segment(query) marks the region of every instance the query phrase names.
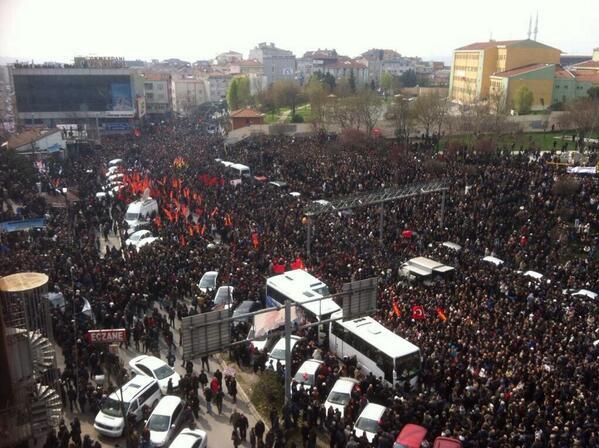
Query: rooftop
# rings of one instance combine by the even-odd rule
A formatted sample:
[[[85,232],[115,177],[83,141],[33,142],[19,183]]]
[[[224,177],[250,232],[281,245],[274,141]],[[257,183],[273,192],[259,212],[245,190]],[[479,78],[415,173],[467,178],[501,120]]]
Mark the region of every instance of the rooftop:
[[[518,40],[514,40],[496,41],[493,40],[485,42],[476,42],[463,47],[457,48],[456,51],[469,51],[484,50],[496,47],[519,47],[542,48],[554,48],[539,42],[533,40],[527,39],[522,39]]]
[[[588,61],[581,62],[577,64],[574,64],[572,67],[576,69],[588,69],[599,70],[599,61],[591,60],[586,60]]]
[[[260,113],[252,109],[247,108],[243,108],[232,112],[229,114],[230,118],[259,118],[264,116]]]
[[[33,143],[41,139],[58,132],[61,132],[60,129],[30,129],[9,138],[7,147],[10,149],[15,149],[25,145]]]
[[[502,77],[511,77],[531,72],[554,65],[555,64],[551,64],[537,63],[535,64],[531,64],[505,71],[495,73],[491,76]]]

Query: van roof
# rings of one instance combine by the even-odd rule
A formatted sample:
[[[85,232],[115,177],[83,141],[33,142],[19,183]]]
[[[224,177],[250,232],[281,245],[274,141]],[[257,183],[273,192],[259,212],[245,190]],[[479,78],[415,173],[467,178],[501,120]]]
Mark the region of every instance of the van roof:
[[[339,392],[350,393],[355,385],[359,384],[358,380],[348,377],[340,377],[335,383],[331,391]]]
[[[315,373],[318,369],[323,363],[323,361],[314,359],[304,361],[297,372],[300,372]]]
[[[109,397],[118,401],[130,402],[134,398],[147,387],[156,381],[155,379],[141,375],[137,375],[129,381],[123,385],[121,389],[114,392]]]
[[[173,411],[177,405],[181,404],[181,398],[171,395],[167,395],[162,398],[159,402],[154,409],[152,413],[154,415],[170,415]]]
[[[359,417],[371,419],[372,420],[379,421],[382,416],[387,408],[381,405],[373,403],[368,403],[361,413],[360,413]]]
[[[231,164],[230,167],[231,168],[239,170],[249,170],[249,167],[245,165],[237,163],[233,163],[235,164]]]

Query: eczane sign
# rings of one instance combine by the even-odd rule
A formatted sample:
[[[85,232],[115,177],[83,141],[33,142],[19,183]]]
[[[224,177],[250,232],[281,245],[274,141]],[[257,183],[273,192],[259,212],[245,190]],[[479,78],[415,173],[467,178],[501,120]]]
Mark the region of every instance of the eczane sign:
[[[108,329],[106,330],[89,330],[87,333],[87,337],[90,343],[103,343],[126,342],[126,329]]]

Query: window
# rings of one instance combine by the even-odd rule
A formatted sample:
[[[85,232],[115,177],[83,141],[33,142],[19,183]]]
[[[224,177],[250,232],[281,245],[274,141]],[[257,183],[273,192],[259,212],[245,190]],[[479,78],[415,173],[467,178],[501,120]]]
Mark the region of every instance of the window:
[[[144,89],[147,90],[153,90],[153,84],[151,83],[144,83]]]
[[[153,377],[153,375],[150,369],[145,366],[141,364],[136,364],[136,367],[143,372],[144,375],[151,377]]]
[[[176,424],[177,421],[182,410],[182,405],[180,402],[175,409],[172,416],[171,424]]]
[[[146,389],[140,396],[139,399],[140,403],[145,404],[145,402],[149,400],[159,389],[158,385],[155,381],[151,386]]]
[[[158,90],[164,90],[164,85],[161,83],[157,85]]]
[[[147,101],[153,101],[154,99],[153,93],[146,93],[145,96]]]

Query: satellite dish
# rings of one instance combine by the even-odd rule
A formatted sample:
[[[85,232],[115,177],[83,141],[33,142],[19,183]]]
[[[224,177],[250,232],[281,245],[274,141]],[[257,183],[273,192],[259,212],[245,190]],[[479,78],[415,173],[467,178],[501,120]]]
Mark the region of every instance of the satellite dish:
[[[144,201],[150,198],[150,189],[148,188],[146,188],[143,193],[143,199]]]

